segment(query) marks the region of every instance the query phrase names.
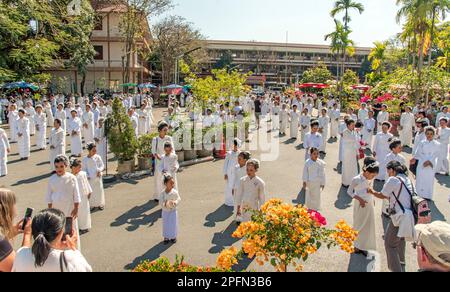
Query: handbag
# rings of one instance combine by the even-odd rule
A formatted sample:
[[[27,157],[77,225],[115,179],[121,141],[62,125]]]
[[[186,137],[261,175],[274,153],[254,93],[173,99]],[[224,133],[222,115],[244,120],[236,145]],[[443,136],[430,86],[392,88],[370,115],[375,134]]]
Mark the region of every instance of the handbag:
[[[419,224],[431,224],[431,210],[428,201],[418,196],[412,183],[412,190],[409,190],[405,183],[401,178],[397,177],[405,188],[410,196],[411,200],[412,211],[416,225]],[[398,199],[396,198],[400,206],[405,213],[404,208]]]

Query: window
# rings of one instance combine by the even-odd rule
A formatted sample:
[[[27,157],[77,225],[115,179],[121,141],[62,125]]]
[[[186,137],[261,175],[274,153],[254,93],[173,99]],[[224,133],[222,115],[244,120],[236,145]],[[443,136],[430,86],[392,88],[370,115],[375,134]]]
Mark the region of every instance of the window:
[[[95,17],[95,23],[94,30],[101,31],[103,30],[103,20],[102,16],[99,15]]]
[[[94,45],[94,49],[96,52],[96,54],[94,58],[96,60],[103,60],[103,46],[99,45]]]

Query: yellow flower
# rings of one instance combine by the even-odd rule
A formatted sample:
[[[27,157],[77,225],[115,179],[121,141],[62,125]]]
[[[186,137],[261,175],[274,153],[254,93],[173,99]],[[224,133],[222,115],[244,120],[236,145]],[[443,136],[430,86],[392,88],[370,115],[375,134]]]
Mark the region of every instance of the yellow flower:
[[[223,269],[227,270],[231,269],[232,266],[237,264],[238,262],[236,256],[238,252],[236,248],[235,247],[231,247],[231,248],[223,250],[220,254],[217,259],[217,266]]]

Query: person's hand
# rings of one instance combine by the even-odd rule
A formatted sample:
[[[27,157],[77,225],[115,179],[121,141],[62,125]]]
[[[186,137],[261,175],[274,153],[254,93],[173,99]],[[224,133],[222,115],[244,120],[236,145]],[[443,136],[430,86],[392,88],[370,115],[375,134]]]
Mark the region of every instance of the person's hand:
[[[376,157],[377,156],[376,152],[373,152],[373,157]]]
[[[32,227],[31,229],[32,224],[32,220],[30,217],[27,221],[27,222],[24,229],[20,231],[25,235],[30,235],[31,237],[32,231]],[[23,219],[20,223],[20,228],[22,228]]]
[[[97,172],[97,176],[99,179],[102,175],[102,174],[99,170],[99,172]]]
[[[323,184],[321,187],[322,192],[325,188],[325,186]]]
[[[228,180],[228,175],[225,175],[224,178],[224,180]]]
[[[20,132],[18,135],[18,137],[22,137],[23,136]]]
[[[430,161],[426,161],[423,165],[425,167],[431,167],[432,169],[433,165]]]
[[[64,249],[69,249],[75,251],[77,250],[77,244],[78,238],[75,232],[72,232],[73,236],[65,235],[65,239],[63,241],[63,246],[66,248]]]
[[[365,208],[367,203],[367,202],[358,196],[355,196],[355,198],[360,204],[361,208]]]
[[[76,220],[78,216],[78,208],[74,208],[71,213],[71,218],[72,216],[73,220]]]
[[[9,147],[7,150],[7,153],[10,153],[11,151],[11,149]]]
[[[303,182],[303,189],[306,189],[307,185],[307,183],[305,182]]]
[[[24,233],[24,230],[22,230],[23,219],[21,220],[15,225],[13,229],[13,233],[11,234],[14,239],[17,235]],[[27,220],[30,221],[32,220]],[[29,223],[31,222],[26,222]]]
[[[410,161],[410,165],[414,165],[417,161],[416,159],[411,159]]]
[[[237,215],[240,216],[242,215],[242,210],[241,206],[238,206],[237,209]]]

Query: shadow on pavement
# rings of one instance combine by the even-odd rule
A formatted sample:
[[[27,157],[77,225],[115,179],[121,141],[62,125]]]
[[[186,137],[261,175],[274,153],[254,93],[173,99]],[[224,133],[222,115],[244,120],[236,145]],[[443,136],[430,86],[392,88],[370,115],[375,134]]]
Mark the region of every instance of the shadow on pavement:
[[[344,210],[349,208],[350,206],[351,208],[352,198],[348,195],[347,190],[348,189],[344,187],[344,186],[341,186],[341,187],[338,194],[337,199],[335,203],[335,207],[341,210]]]
[[[209,227],[215,227],[217,222],[223,222],[230,218],[233,214],[233,207],[229,207],[225,205],[220,206],[218,209],[211,213],[206,216],[204,226]]]
[[[298,139],[292,138],[289,139],[282,143],[287,145],[295,143],[297,140]]]
[[[413,149],[409,147],[403,147],[403,152],[407,153],[408,154],[412,154],[412,151]]]
[[[442,221],[446,222],[446,218],[445,218],[444,214],[442,214],[436,205],[434,201],[429,201],[429,206],[431,211],[432,221],[432,222],[437,221]]]
[[[48,161],[43,161],[45,162],[41,162],[35,165],[37,166],[50,165],[50,162]]]
[[[373,254],[369,252],[369,254],[367,258],[365,256],[358,254],[352,254],[349,261],[348,268],[347,272],[373,272],[376,266],[376,261],[378,261],[377,257]]]
[[[256,258],[249,259],[247,255],[244,255],[242,260],[238,260],[238,264],[232,267],[232,269],[233,271],[238,272],[247,271],[248,268],[254,260]]]
[[[338,139],[336,138],[329,138],[327,142],[327,143],[332,144],[339,142],[338,141]]]
[[[339,174],[342,174],[342,164],[343,163],[339,162],[334,170],[335,171]]]
[[[12,185],[13,186],[17,186],[25,184],[30,184],[35,183],[42,180],[46,179],[52,176],[52,173],[48,173],[46,174],[45,174],[28,179],[22,180],[19,181]]]
[[[154,225],[154,223],[158,221],[161,217],[161,210],[157,210],[149,215],[144,214],[158,206],[158,204],[152,200],[141,206],[137,206],[131,209],[122,215],[116,218],[114,222],[109,225],[112,227],[119,227],[124,225],[128,225],[125,229],[130,232],[136,231],[139,227],[143,226],[147,226],[149,227]]]
[[[437,176],[436,174],[436,178],[439,184],[445,187],[450,188],[450,176],[447,176],[438,174]]]
[[[132,263],[128,264],[123,268],[126,270],[131,270],[141,263],[146,260],[151,261],[153,261],[159,258],[160,258],[161,254],[167,250],[172,246],[172,244],[168,244],[166,245],[162,242],[153,247],[144,254],[141,256],[134,259]]]
[[[305,148],[304,149],[304,144],[302,143],[296,146],[296,150],[304,150]]]
[[[212,243],[214,246],[209,249],[209,253],[212,254],[217,254],[221,252],[224,248],[232,246],[235,243],[239,241],[239,239],[237,238],[233,238],[232,235],[235,230],[236,230],[237,226],[235,222],[232,222],[224,231],[220,232],[214,234],[212,241]]]
[[[292,203],[296,204],[297,205],[305,205],[306,199],[306,190],[302,188],[302,189],[299,193],[297,198],[293,200],[292,199]]]

